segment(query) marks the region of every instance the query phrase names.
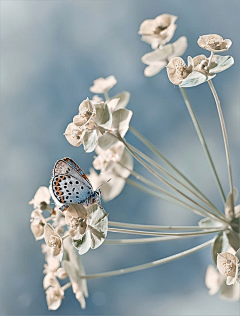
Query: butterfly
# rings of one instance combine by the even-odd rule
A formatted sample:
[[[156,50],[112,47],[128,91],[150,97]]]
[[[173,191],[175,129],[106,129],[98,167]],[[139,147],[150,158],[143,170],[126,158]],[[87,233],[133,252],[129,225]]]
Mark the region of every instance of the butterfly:
[[[56,205],[60,206],[59,210],[63,211],[67,209],[72,203],[77,204],[82,204],[86,206],[96,203],[101,205],[101,191],[99,190],[94,191],[92,186],[88,178],[80,167],[70,158],[64,158],[57,161],[54,167],[53,171],[53,175],[50,181],[50,185],[49,189],[52,197]]]

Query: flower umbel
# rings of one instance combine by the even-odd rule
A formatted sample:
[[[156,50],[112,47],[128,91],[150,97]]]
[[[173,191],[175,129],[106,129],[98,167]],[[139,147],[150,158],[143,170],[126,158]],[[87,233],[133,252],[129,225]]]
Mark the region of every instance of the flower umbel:
[[[219,291],[222,298],[234,301],[239,298],[239,289],[240,271],[239,267],[240,255],[239,243],[240,237],[240,207],[237,203],[237,191],[234,185],[227,132],[219,99],[211,79],[234,64],[232,56],[215,55],[215,52],[222,52],[228,50],[232,42],[214,34],[201,36],[197,43],[203,48],[211,52],[209,58],[203,54],[188,58],[187,64],[181,57],[187,47],[187,38],[183,36],[173,43],[167,44],[173,36],[176,28],[176,15],[162,14],[154,19],[143,21],[138,32],[142,35],[142,40],[150,44],[154,50],[141,58],[146,65],[145,75],[150,77],[156,74],[166,66],[169,79],[173,84],[179,86],[190,116],[215,178],[222,202],[222,207],[216,206],[209,196],[203,192],[171,162],[147,139],[130,124],[133,112],[125,108],[130,100],[130,92],[124,91],[112,97],[107,93],[118,82],[114,76],[94,80],[91,92],[104,95],[100,97],[95,95],[82,101],[75,116],[65,131],[65,136],[69,143],[76,147],[83,145],[85,152],[96,152],[93,162],[94,169],[90,171],[89,180],[78,165],[70,158],[59,159],[55,165],[50,185],[54,202],[61,205],[54,208],[50,207],[50,193],[47,187],[40,187],[30,203],[35,206],[31,216],[31,229],[36,240],[44,239],[46,244],[42,245],[42,251],[45,255],[43,287],[46,291],[47,302],[49,309],[56,310],[61,304],[66,289],[71,287],[82,308],[85,308],[88,295],[86,280],[121,275],[154,267],[176,260],[211,246],[213,260],[220,273],[212,266],[208,267],[205,280],[211,296]],[[101,193],[105,202],[111,200],[119,195],[126,183],[156,198],[163,199],[202,217],[195,226],[160,226],[158,222],[153,225],[108,221],[108,215],[101,205]],[[86,254],[90,248],[95,249],[104,244],[142,244],[175,239],[179,242],[184,238],[207,236],[213,236],[205,242],[184,251],[146,263],[116,270],[86,275],[80,256]],[[205,139],[184,87],[192,87],[208,81],[218,111],[224,144],[229,180],[229,193],[227,197],[225,193]],[[126,138],[128,129],[149,151],[161,159],[155,160],[130,143]],[[148,236],[143,238],[107,239],[107,233],[130,234]],[[145,173],[139,173],[134,170],[133,158],[140,164]],[[151,115],[155,114],[153,102],[147,100],[146,105]],[[71,281],[61,286],[59,281],[67,278]],[[150,206],[146,212],[152,211]],[[159,182],[154,182],[153,177]],[[127,208],[126,212],[132,211]]]

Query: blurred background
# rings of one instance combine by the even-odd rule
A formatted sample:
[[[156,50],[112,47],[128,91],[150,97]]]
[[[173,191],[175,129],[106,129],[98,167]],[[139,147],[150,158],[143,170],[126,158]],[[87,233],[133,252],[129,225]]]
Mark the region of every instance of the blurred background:
[[[88,96],[93,96],[88,90],[95,78],[115,75],[119,83],[110,91],[111,96],[124,90],[132,93],[128,108],[134,112],[131,124],[148,138],[223,211],[223,206],[210,168],[177,86],[171,85],[164,70],[153,78],[144,78],[141,56],[151,50],[149,45],[141,41],[137,32],[142,21],[164,13],[178,15],[177,28],[172,42],[183,35],[187,37],[189,46],[183,57],[209,53],[196,45],[199,35],[216,33],[233,41],[229,54],[235,57],[235,65],[215,78],[214,83],[222,104],[228,133],[235,186],[239,187],[239,117],[239,75],[240,27],[239,20],[240,2],[236,0],[182,1],[127,0],[45,1],[1,1],[1,102],[2,106],[1,129],[1,184],[1,315],[175,315],[237,315],[239,304],[221,301],[218,294],[213,297],[209,296],[204,281],[207,265],[212,263],[211,253],[209,248],[190,256],[163,266],[123,276],[88,281],[89,295],[86,309],[82,311],[70,288],[67,292],[59,311],[48,311],[42,286],[44,257],[41,252],[40,242],[36,242],[30,230],[30,216],[32,208],[28,203],[40,185],[48,186],[54,164],[60,158],[70,156],[88,173],[94,154],[86,154],[82,147],[76,148],[70,145],[63,135],[66,127],[78,110],[78,104]],[[127,184],[122,193],[112,201],[103,204],[111,221],[166,225],[196,225],[200,218],[188,211],[143,193]],[[184,250],[203,242],[209,237],[142,245],[104,245],[94,251],[90,251],[82,257],[87,274],[123,268],[152,261]],[[228,178],[223,141],[215,104],[208,85],[204,84],[187,90],[206,138],[226,194],[229,190]],[[146,150],[129,132],[126,137],[128,141],[142,150]],[[147,176],[146,172],[135,163],[136,170]],[[109,238],[117,238],[114,234],[109,234]]]

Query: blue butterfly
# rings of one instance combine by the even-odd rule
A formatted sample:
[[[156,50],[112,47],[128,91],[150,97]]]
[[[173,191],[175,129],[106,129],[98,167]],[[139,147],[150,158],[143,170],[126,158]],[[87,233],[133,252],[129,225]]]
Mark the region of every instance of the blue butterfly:
[[[96,203],[101,205],[101,191],[99,190],[94,191],[92,186],[88,178],[80,167],[70,158],[64,158],[57,161],[54,167],[53,171],[53,175],[51,180],[49,189],[52,197],[56,205],[60,206],[60,210],[63,211],[67,209],[70,204],[82,204],[86,206]]]

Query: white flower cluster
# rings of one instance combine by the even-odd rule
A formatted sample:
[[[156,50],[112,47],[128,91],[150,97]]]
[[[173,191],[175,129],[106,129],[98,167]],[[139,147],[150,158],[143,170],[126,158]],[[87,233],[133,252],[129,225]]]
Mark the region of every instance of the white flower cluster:
[[[95,249],[103,243],[107,235],[108,225],[108,215],[102,207],[96,204],[87,207],[77,204],[71,204],[67,211],[63,213],[56,207],[52,209],[50,206],[50,193],[48,187],[40,187],[37,191],[34,197],[29,203],[34,205],[34,209],[31,215],[31,230],[36,240],[44,239],[46,244],[42,244],[42,251],[45,255],[46,262],[43,273],[46,274],[43,281],[43,286],[46,291],[46,298],[49,309],[54,310],[58,309],[64,296],[64,290],[71,286],[76,297],[80,303],[82,308],[85,308],[85,299],[88,295],[86,281],[83,277],[85,274],[80,258],[76,251],[81,255],[87,252],[90,248]],[[64,279],[69,277],[70,282],[61,287],[58,279]],[[44,216],[44,211],[51,212],[49,217]],[[48,224],[51,220],[52,224]]]
[[[146,20],[140,25],[139,34],[142,35],[142,40],[151,45],[153,51],[144,55],[141,59],[143,63],[147,65],[144,71],[145,76],[150,77],[155,75],[160,72],[163,68],[167,66],[168,62],[174,57],[183,55],[187,47],[187,40],[185,36],[180,37],[178,40],[171,44],[167,44],[172,38],[175,32],[177,26],[174,22],[177,20],[177,16],[172,15],[168,14],[163,14],[158,16],[154,19],[150,19]]]
[[[233,57],[229,56],[222,56],[213,54],[216,52],[222,52],[227,51],[230,47],[232,43],[229,39],[224,40],[221,36],[215,34],[205,35],[200,37],[198,41],[198,45],[202,48],[211,52],[211,56],[208,58],[204,55],[198,55],[193,58],[189,56],[188,59],[188,66],[183,59],[179,57],[175,57],[171,59],[167,66],[167,72],[169,79],[173,84],[178,85],[182,87],[189,87],[196,86],[209,80],[215,77],[217,73],[221,72],[227,69],[233,65],[234,61]]]
[[[99,78],[93,81],[94,85],[89,90],[94,93],[103,94],[106,98],[105,102],[99,95],[94,95],[91,101],[88,99],[82,102],[79,108],[79,114],[73,118],[73,122],[69,124],[65,132],[66,139],[74,146],[79,146],[83,143],[85,151],[88,152],[95,150],[97,155],[93,162],[94,169],[100,171],[99,175],[93,168],[90,172],[89,179],[95,189],[103,183],[108,182],[101,188],[103,199],[107,201],[111,200],[121,193],[127,179],[133,169],[133,158],[126,150],[124,144],[119,141],[119,136],[124,137],[128,130],[130,121],[132,116],[132,111],[126,109],[130,96],[129,92],[124,91],[110,98],[107,92],[118,82],[114,76],[110,76],[106,78]],[[107,182],[110,179],[112,180]]]

